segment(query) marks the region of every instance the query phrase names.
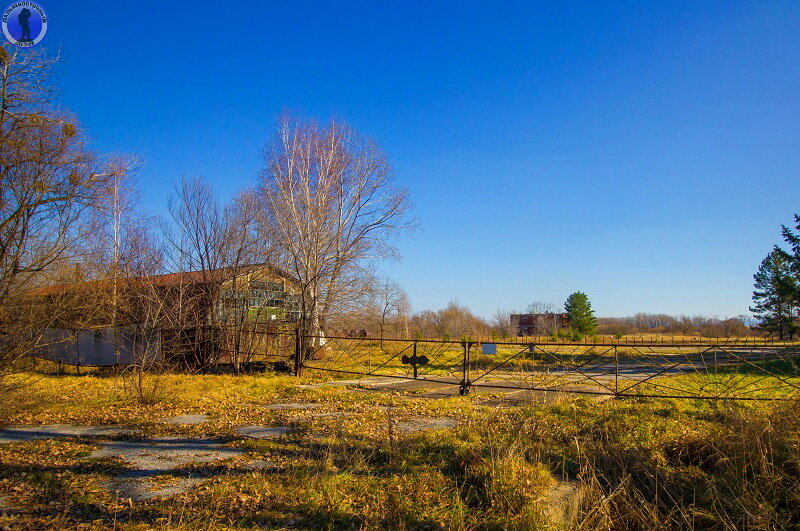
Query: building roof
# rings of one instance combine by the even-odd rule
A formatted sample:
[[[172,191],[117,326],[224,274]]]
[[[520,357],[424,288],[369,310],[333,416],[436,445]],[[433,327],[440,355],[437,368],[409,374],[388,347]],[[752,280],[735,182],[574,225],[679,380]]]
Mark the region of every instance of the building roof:
[[[274,274],[297,284],[297,280],[284,270],[268,264],[253,264],[234,268],[230,267],[208,270],[181,272],[135,277],[121,277],[116,280],[129,281],[145,281],[154,285],[163,287],[176,286],[185,286],[223,282],[231,278],[235,274],[239,275],[253,272],[266,267]],[[35,296],[43,296],[63,294],[76,291],[113,288],[114,278],[98,280],[45,286],[31,290],[29,294]]]

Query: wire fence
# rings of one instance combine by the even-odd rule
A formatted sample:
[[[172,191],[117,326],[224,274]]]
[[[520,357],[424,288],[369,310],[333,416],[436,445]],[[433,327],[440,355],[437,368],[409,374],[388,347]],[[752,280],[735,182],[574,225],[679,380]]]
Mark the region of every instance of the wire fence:
[[[231,365],[238,369],[258,366],[292,371],[296,376],[310,370],[330,374],[415,380],[456,387],[463,396],[476,389],[524,390],[624,397],[654,397],[720,400],[785,400],[800,397],[800,345],[792,342],[782,342],[753,338],[706,342],[680,340],[675,342],[639,340],[621,343],[617,340],[572,342],[544,341],[540,338],[524,338],[513,341],[462,339],[411,339],[338,336],[330,337],[304,336],[283,326],[262,325],[227,333],[218,328],[176,334],[161,330],[159,356],[180,365]],[[102,363],[91,363],[83,357],[67,359],[54,349],[47,358],[59,363],[79,366],[124,364],[117,355]],[[74,355],[82,354],[80,336],[76,336],[58,347],[70,346]],[[109,348],[95,332],[90,346]]]
[[[423,340],[301,336],[297,334],[294,353],[291,357],[296,375],[309,370],[329,373],[420,380],[458,386],[461,395],[477,388],[516,390],[549,391],[622,397],[650,397],[725,400],[787,400],[800,396],[800,348],[792,344],[752,343],[748,344],[692,343],[652,343],[648,344],[520,342],[495,342],[460,340]]]

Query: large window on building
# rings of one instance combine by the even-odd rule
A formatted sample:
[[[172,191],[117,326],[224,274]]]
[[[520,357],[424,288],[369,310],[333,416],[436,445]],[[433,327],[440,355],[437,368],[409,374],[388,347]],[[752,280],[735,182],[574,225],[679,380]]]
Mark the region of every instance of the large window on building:
[[[274,318],[294,320],[299,319],[299,296],[285,292],[285,282],[277,281],[251,281],[246,285],[242,285],[241,289],[233,290],[224,290],[220,295],[219,311],[221,316],[230,315],[235,311],[247,313],[253,319]]]
[[[285,306],[286,294],[284,290],[284,284],[281,282],[271,282],[251,281],[249,284],[249,294],[248,306],[251,308],[276,308]]]

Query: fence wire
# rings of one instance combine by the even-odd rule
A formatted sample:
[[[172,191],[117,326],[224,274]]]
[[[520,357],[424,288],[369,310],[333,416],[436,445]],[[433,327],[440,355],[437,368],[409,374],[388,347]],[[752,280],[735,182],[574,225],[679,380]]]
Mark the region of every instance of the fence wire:
[[[459,385],[462,395],[475,388],[547,391],[627,397],[651,397],[738,400],[785,400],[800,397],[800,351],[797,346],[768,344],[644,344],[630,345],[604,344],[448,341],[338,337],[297,337],[306,346],[296,370],[310,370],[357,375],[419,380]]]

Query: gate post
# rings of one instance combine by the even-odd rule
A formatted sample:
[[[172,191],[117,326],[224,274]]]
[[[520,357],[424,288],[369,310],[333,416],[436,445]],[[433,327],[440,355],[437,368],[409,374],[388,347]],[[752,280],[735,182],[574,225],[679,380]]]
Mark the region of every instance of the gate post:
[[[302,368],[302,364],[301,355],[302,351],[300,330],[298,326],[295,331],[295,343],[294,366],[294,374],[297,378],[301,376]]]
[[[715,379],[717,376],[717,351],[716,346],[713,347],[714,359],[714,373]]]
[[[417,359],[417,341],[414,341],[413,346],[412,358]],[[418,379],[418,372],[417,363],[413,363],[413,373],[414,379]]]
[[[463,356],[462,373],[462,380],[460,383],[460,387],[459,391],[460,395],[464,396],[469,394],[470,383],[469,380],[469,357],[471,346],[472,345],[471,341],[462,341],[463,350],[464,352]]]

